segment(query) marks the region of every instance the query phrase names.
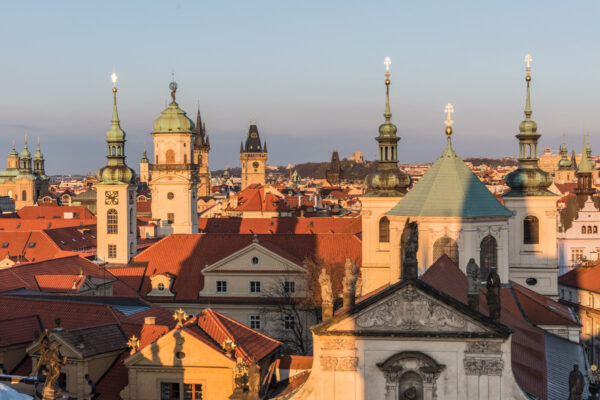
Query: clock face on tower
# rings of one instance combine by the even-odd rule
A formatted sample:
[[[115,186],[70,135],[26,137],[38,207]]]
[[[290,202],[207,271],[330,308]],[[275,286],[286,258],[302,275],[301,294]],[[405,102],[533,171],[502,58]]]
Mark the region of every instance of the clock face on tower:
[[[118,205],[118,192],[116,191],[108,191],[106,192],[105,193],[105,204],[108,205]]]
[[[252,164],[255,169],[258,169],[259,165],[260,164],[256,161],[254,161],[253,164]]]

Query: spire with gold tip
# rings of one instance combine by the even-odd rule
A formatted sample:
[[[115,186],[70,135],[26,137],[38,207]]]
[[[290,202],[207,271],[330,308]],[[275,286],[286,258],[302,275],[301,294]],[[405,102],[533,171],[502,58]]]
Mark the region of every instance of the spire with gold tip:
[[[528,53],[525,57],[526,69],[526,103],[524,112],[525,118],[519,125],[520,133],[515,136],[519,139],[519,168],[506,176],[505,180],[510,189],[503,197],[545,196],[554,196],[554,194],[547,189],[552,183],[552,176],[539,168],[538,163],[537,150],[538,140],[541,135],[537,133],[537,123],[531,119],[532,111],[530,98],[531,64],[532,58]]]
[[[113,110],[110,129],[106,132],[107,151],[107,165],[99,170],[98,175],[99,183],[108,184],[123,184],[127,185],[134,182],[135,175],[134,171],[125,164],[125,132],[121,129],[117,109],[117,89],[116,85],[117,79],[117,75],[113,71],[111,78],[113,85]]]
[[[397,128],[391,121],[392,114],[391,113],[389,97],[390,79],[390,69],[391,61],[389,57],[386,57],[384,63],[386,70],[385,74],[386,96],[386,100],[384,116],[385,120],[383,124],[379,126],[379,135],[376,139],[379,145],[379,158],[376,172],[369,175],[365,178],[365,183],[370,191],[363,196],[370,197],[400,197],[407,193],[407,189],[411,182],[411,178],[406,174],[398,169],[397,148],[397,142],[401,139],[396,136]]]

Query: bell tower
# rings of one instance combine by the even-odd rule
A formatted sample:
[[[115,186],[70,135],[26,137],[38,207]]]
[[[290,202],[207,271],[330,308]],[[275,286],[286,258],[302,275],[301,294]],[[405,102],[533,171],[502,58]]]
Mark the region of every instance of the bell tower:
[[[197,189],[199,197],[211,196],[210,178],[209,161],[210,144],[208,135],[206,135],[206,128],[201,118],[200,110],[198,107],[196,123],[195,127],[193,131],[194,135],[194,160],[198,167],[198,182]]]
[[[250,185],[255,184],[265,185],[266,179],[267,144],[265,139],[264,145],[261,145],[260,138],[256,123],[250,125],[245,144],[242,142],[240,150],[241,172],[242,183],[241,184],[241,190],[243,190]]]
[[[391,267],[393,254],[397,251],[398,244],[390,243],[391,231],[390,220],[384,215],[401,201],[411,183],[411,177],[398,168],[397,149],[397,144],[400,139],[396,134],[398,129],[391,121],[392,116],[389,102],[390,72],[389,68],[391,61],[387,56],[384,62],[386,69],[385,75],[386,95],[384,118],[384,123],[379,126],[379,135],[375,138],[378,143],[379,157],[376,171],[366,177],[365,182],[368,190],[361,198],[362,207],[361,211],[363,231],[362,242],[362,262],[363,292],[369,292],[387,283],[394,281],[398,276],[392,277],[393,272]]]
[[[137,247],[137,228],[135,172],[125,164],[125,132],[121,129],[117,111],[116,97],[117,91],[116,85],[117,77],[114,72],[112,76],[113,86],[113,112],[111,126],[106,134],[107,150],[107,165],[98,171],[97,196],[97,259],[111,263],[125,264],[135,255]]]
[[[519,132],[516,136],[519,141],[519,167],[505,177],[505,182],[511,189],[503,195],[504,205],[514,213],[509,220],[509,279],[544,295],[557,298],[558,294],[557,280],[558,272],[557,261],[556,222],[556,195],[547,189],[552,183],[552,176],[539,168],[537,153],[538,140],[541,136],[537,131],[537,123],[531,119],[532,111],[530,97],[531,67],[532,58],[529,54],[525,57],[526,67],[526,92],[525,119],[519,124]]]

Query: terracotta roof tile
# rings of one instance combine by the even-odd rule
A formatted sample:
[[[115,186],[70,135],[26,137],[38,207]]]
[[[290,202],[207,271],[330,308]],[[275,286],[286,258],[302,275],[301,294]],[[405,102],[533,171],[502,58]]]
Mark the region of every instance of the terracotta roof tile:
[[[126,349],[127,338],[125,334],[118,324],[114,323],[113,324],[99,325],[73,329],[63,331],[59,334],[61,338],[79,351],[85,357],[89,357]]]
[[[27,315],[0,320],[0,346],[10,346],[16,344],[31,342],[35,339],[35,332],[41,333],[44,329],[38,316],[39,315]]]
[[[73,218],[78,219],[93,219],[94,215],[89,210],[86,206],[62,206],[51,205],[47,206],[27,206],[20,209],[16,212],[19,218],[28,219],[33,219],[44,218],[48,219],[59,218],[64,218],[65,213],[74,213]]]
[[[345,233],[356,234],[360,233],[362,229],[360,216],[356,217],[296,217],[274,218],[199,218],[198,232],[209,233],[229,233],[252,234],[284,234],[294,233],[298,234],[321,233]]]

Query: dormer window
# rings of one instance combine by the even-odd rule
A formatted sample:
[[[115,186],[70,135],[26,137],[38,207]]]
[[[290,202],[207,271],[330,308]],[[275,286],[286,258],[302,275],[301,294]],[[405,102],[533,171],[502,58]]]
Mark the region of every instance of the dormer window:
[[[163,284],[162,282],[158,284],[157,287],[159,291],[164,291],[165,287],[164,282]]]
[[[150,277],[151,284],[152,290],[146,295],[151,296],[159,296],[163,297],[167,296],[171,297],[175,295],[171,291],[174,280],[174,276],[168,273],[160,273]]]

